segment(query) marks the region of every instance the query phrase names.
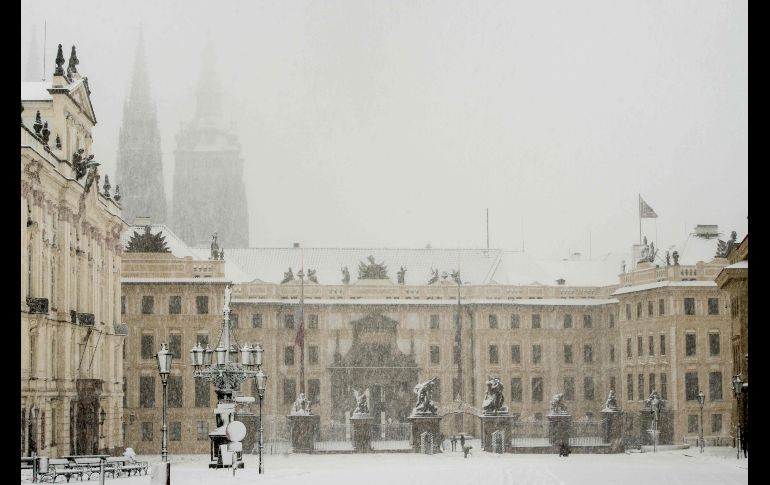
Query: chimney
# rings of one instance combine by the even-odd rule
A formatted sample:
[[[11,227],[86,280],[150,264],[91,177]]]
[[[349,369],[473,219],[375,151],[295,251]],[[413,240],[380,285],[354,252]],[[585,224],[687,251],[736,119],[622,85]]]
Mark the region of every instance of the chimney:
[[[300,247],[300,243],[298,242],[294,242],[293,245],[294,248],[298,248]]]

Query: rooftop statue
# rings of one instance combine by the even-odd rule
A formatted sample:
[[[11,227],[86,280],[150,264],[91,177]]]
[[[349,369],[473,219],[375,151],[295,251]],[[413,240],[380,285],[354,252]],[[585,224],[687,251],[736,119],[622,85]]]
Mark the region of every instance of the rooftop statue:
[[[211,254],[210,259],[216,260],[219,259],[219,247],[217,239],[218,239],[218,235],[216,232],[212,234],[212,241],[210,246],[211,250]]]
[[[500,414],[507,414],[508,410],[507,406],[504,406],[504,397],[503,392],[504,388],[499,378],[490,376],[486,382],[487,389],[482,406],[483,414],[487,415]]]
[[[350,274],[347,266],[346,266],[342,268],[341,269],[343,275],[343,279],[342,280],[343,284],[349,284],[350,280]]]
[[[370,264],[366,264],[360,261],[359,268],[359,279],[388,279],[387,272],[387,266],[382,263],[376,263],[373,255],[366,257]]]
[[[144,234],[138,234],[135,230],[128,243],[126,248],[126,252],[170,252],[165,240],[165,236],[162,235],[162,231],[160,231],[156,234],[151,234],[151,228],[149,225],[144,227]]]
[[[431,268],[431,273],[432,275],[428,282],[429,285],[436,283],[439,279],[439,274],[438,269],[435,269]]]
[[[406,267],[401,266],[400,271],[397,272],[398,283],[400,284],[404,284],[405,280]]]
[[[435,385],[436,377],[422,383],[418,383],[414,388],[414,391],[417,396],[417,402],[413,411],[413,415],[436,415],[437,409],[432,400],[432,390]]]
[[[316,274],[316,270],[312,269],[309,269],[308,272],[308,280],[315,283],[318,283],[318,280]]]
[[[284,273],[284,277],[282,281],[281,280],[281,284],[284,284],[295,279],[291,267],[289,267],[288,271]]]

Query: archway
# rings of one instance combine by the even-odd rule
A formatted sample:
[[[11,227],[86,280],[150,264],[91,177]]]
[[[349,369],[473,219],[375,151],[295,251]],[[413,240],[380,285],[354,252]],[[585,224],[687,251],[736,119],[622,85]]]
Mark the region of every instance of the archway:
[[[477,439],[480,437],[481,423],[481,414],[479,409],[460,399],[456,398],[455,400],[445,403],[440,403],[437,408],[437,415],[442,417],[440,428],[442,434],[449,440],[453,436],[458,436],[463,435],[469,439]],[[458,443],[456,450],[461,451]]]

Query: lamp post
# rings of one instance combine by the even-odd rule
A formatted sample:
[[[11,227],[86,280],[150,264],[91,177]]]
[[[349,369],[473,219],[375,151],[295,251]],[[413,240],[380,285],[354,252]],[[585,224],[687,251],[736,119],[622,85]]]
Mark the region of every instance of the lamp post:
[[[657,396],[657,393],[653,391],[653,397],[651,402],[651,406],[653,414],[653,451],[656,452],[656,448],[658,440],[658,426],[660,407],[661,403]]]
[[[162,424],[162,448],[161,450],[163,462],[168,462],[168,449],[167,432],[168,428],[167,419],[167,383],[172,361],[173,355],[168,351],[168,347],[166,343],[161,343],[161,349],[157,354],[157,359],[159,372],[163,387],[163,401]]]
[[[267,376],[261,368],[261,361],[262,347],[258,345],[258,352],[257,354],[260,364],[258,364],[260,367],[255,377],[259,400],[259,416],[260,420],[259,437],[259,467],[258,474],[264,474],[263,465],[263,401]]]
[[[742,420],[742,414],[741,401],[740,401],[743,383],[740,374],[736,374],[732,380],[733,393],[737,403],[736,412],[737,410],[737,430],[736,437],[737,459],[740,459],[741,444],[740,433],[743,433]]]
[[[700,390],[697,396],[698,402],[700,409],[700,424],[699,428],[700,442],[700,453],[703,453],[704,448],[703,427],[703,408],[705,401],[705,394]]]

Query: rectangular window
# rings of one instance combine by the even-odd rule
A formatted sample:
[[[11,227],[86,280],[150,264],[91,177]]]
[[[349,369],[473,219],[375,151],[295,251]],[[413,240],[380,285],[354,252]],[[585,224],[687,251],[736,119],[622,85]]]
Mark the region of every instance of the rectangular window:
[[[615,324],[614,314],[610,312],[609,317],[609,328],[614,328]]]
[[[498,322],[497,315],[491,314],[488,317],[489,328],[492,329],[497,329],[498,327]]]
[[[627,374],[627,397],[629,401],[634,399],[633,398],[633,379],[632,374]]]
[[[631,307],[630,303],[627,303],[626,306],[626,320],[631,320]]]
[[[688,433],[697,433],[698,431],[698,415],[688,415]]]
[[[511,314],[510,319],[511,330],[512,329],[519,329],[520,327],[520,315],[518,314]]]
[[[532,363],[535,364],[540,364],[542,355],[541,354],[541,345],[533,345],[532,348]]]
[[[654,346],[654,336],[650,335],[649,337],[648,335],[648,355],[653,356],[655,355]]]
[[[639,400],[643,400],[645,398],[644,387],[644,375],[640,373],[639,375],[638,373],[638,384],[637,395]]]
[[[520,364],[521,362],[521,353],[520,346],[519,344],[515,344],[511,346],[511,362],[514,364]]]
[[[649,377],[649,386],[650,392],[651,394],[653,390],[656,390],[656,374],[652,373],[650,373],[648,379]]]
[[[686,400],[690,401],[693,400],[697,400],[699,389],[698,380],[698,376],[697,372],[686,372],[685,377],[685,386]]]
[[[147,408],[151,408],[155,406],[155,376],[140,376],[139,383],[139,407]]]
[[[627,338],[627,349],[626,347],[627,353],[627,358],[631,358],[632,356],[632,340],[629,336],[629,338]]]
[[[253,314],[252,317],[252,328],[262,328],[263,324],[263,317],[261,313],[259,314]]]
[[[665,373],[661,373],[660,378],[660,383],[661,393],[660,395],[661,399],[667,399],[667,376]]]
[[[435,386],[433,390],[432,397],[433,400],[437,403],[441,401],[441,382],[440,378],[436,378],[434,382],[435,382]]]
[[[595,397],[593,377],[584,377],[584,400],[594,400]]]
[[[712,414],[711,417],[711,429],[712,433],[718,433],[722,431],[722,414]]]
[[[231,328],[239,328],[239,318],[237,313],[231,312],[229,316],[230,318]]]
[[[710,356],[718,356],[720,353],[720,333],[709,333],[709,350]]]
[[[637,319],[641,319],[642,313],[642,304],[643,303],[639,302],[637,304]]]
[[[181,422],[175,421],[170,423],[169,434],[169,441],[181,441]]]
[[[643,355],[643,337],[641,336],[637,336],[637,351],[638,357],[642,357]]]
[[[489,345],[489,363],[494,365],[499,364],[499,360],[498,347],[497,345]]]
[[[142,296],[142,309],[141,307],[142,314],[154,314],[154,296]]]
[[[169,296],[169,308],[168,310],[169,314],[181,314],[181,296]]]
[[[126,314],[126,295],[121,295],[121,313],[122,315]]]
[[[142,442],[149,442],[153,441],[153,422],[142,422]]]
[[[461,382],[459,378],[455,377],[452,380],[452,392],[456,399],[460,399],[462,394],[461,389]]]
[[[535,377],[531,379],[532,395],[532,402],[543,402],[543,377]]]
[[[568,344],[564,344],[564,363],[567,364],[572,364],[573,362],[573,356],[572,345]]]
[[[613,363],[615,362],[615,351],[614,344],[610,344],[609,350],[610,352],[610,362]]]
[[[516,377],[511,379],[511,402],[522,402],[522,382],[520,377]]]
[[[179,408],[183,406],[183,395],[182,376],[176,376],[172,375],[168,377],[168,386],[167,390],[168,406],[174,408]]]
[[[694,298],[684,298],[684,311],[685,315],[695,315],[695,302]]]
[[[690,357],[696,355],[696,334],[692,333],[687,333],[685,336],[685,344],[686,356]]]
[[[718,371],[714,372],[709,372],[709,396],[710,400],[714,401],[723,399],[722,386],[722,373]]]
[[[615,390],[616,388],[616,380],[615,376],[610,376],[610,389]]]
[[[294,319],[294,315],[292,314],[285,314],[284,317],[284,328],[287,329],[293,329],[295,324]]]
[[[296,381],[293,379],[284,379],[283,384],[283,404],[292,404],[296,399]]]
[[[284,363],[286,366],[290,366],[294,365],[294,347],[292,346],[286,346],[284,352]]]
[[[588,344],[587,344],[585,345],[584,346],[584,363],[593,363],[593,349],[592,345]]]
[[[141,355],[142,359],[152,359],[156,358],[156,350],[154,347],[154,335],[143,334],[141,337]]]
[[[209,301],[208,296],[196,296],[196,314],[209,314]]]
[[[309,346],[308,349],[308,361],[309,365],[318,365],[319,361],[319,357],[318,346]]]
[[[169,334],[169,344],[168,348],[172,355],[174,359],[181,359],[182,353],[182,336],[179,334]],[[179,360],[176,361],[179,362]]]
[[[320,404],[320,379],[308,379],[308,398],[311,402],[311,404]]]
[[[661,316],[665,315],[665,304],[664,299],[659,299],[659,315]]]
[[[592,315],[588,314],[584,314],[583,317],[583,327],[586,328],[592,328]]]
[[[440,321],[439,315],[435,314],[431,314],[433,315],[430,315],[430,328],[433,329],[439,329]]]
[[[666,355],[666,340],[665,335],[660,335],[660,355],[662,356]]]
[[[565,314],[563,320],[563,328],[572,328],[572,315],[570,314]]]
[[[718,315],[719,313],[719,299],[717,298],[708,298],[708,315]]]
[[[564,400],[574,400],[575,392],[575,386],[574,377],[564,377]]]
[[[431,345],[430,348],[430,363],[433,364],[439,364],[440,362],[440,350],[438,345]]]
[[[309,314],[308,317],[308,329],[318,329],[319,325],[319,319],[317,314]]]
[[[201,407],[206,408],[210,407],[210,393],[211,383],[207,381],[200,379],[194,379],[195,387],[195,407]]]
[[[647,304],[648,310],[648,317],[652,318],[653,316],[653,303],[652,301],[648,301],[648,306]]]
[[[198,441],[205,441],[209,439],[208,434],[208,422],[199,420],[197,423],[196,432]]]
[[[533,329],[537,329],[541,328],[541,315],[539,314],[532,314],[532,327]]]

